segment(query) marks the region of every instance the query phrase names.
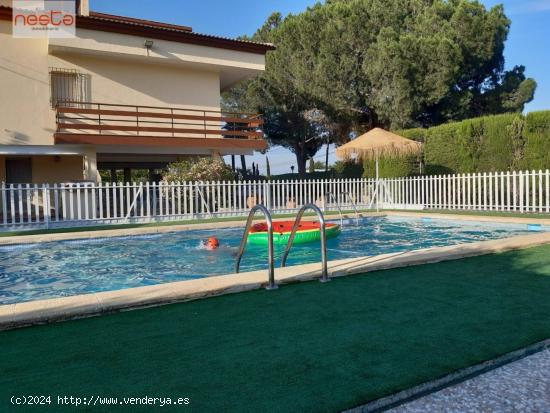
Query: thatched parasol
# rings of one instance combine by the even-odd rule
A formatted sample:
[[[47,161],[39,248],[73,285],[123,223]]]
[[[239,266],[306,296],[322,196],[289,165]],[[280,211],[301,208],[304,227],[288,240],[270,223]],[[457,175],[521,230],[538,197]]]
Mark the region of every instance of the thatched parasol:
[[[378,161],[381,156],[390,156],[414,154],[420,154],[422,149],[422,143],[405,138],[391,132],[378,128],[374,128],[368,132],[343,145],[336,150],[336,154],[339,158],[348,159],[354,157],[358,159],[376,159],[376,186],[374,196],[376,199],[376,208],[378,211],[379,185],[379,163]]]
[[[421,152],[422,144],[418,142],[405,138],[391,132],[379,128],[375,128],[336,149],[336,154],[339,158],[346,159],[354,157],[361,159],[375,159],[385,155],[394,155],[417,154]]]

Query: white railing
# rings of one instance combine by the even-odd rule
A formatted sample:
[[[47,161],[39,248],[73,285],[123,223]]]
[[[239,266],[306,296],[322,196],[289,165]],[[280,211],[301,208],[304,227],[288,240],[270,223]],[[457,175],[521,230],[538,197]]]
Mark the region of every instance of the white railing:
[[[540,171],[521,171],[428,176],[388,179],[380,179],[380,207],[388,209],[395,209],[417,207],[424,209],[435,209],[493,211],[529,213],[550,213],[550,170]]]
[[[550,213],[550,171],[536,171],[463,174],[381,179],[377,182],[373,179],[334,179],[314,180],[148,183],[102,183],[34,184],[1,184],[0,189],[0,229],[65,227],[117,223],[181,220],[215,217],[244,216],[255,204],[262,204],[277,213],[294,212],[306,204],[313,203],[325,210],[337,210],[338,203],[342,208],[352,210],[354,202],[359,209],[377,208],[392,209],[451,209],[532,213]]]
[[[117,223],[162,221],[246,215],[253,205],[263,204],[273,211],[281,213],[295,211],[307,203],[313,203],[327,210],[338,207],[334,201],[325,202],[326,193],[331,192],[337,195],[336,200],[343,208],[352,206],[353,201],[363,208],[370,202],[375,184],[371,179],[329,179],[324,180],[185,182],[135,183],[103,183],[27,184],[2,184],[0,188],[0,229],[9,230],[24,227],[63,227]],[[343,192],[349,192],[352,199],[346,198]]]

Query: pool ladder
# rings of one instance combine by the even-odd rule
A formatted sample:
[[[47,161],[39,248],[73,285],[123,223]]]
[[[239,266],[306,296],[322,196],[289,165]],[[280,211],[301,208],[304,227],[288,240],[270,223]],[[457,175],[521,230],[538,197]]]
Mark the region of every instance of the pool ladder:
[[[264,206],[260,204],[255,206],[250,210],[243,235],[236,258],[235,268],[235,272],[239,273],[241,260],[246,246],[249,231],[254,217],[257,211],[262,212],[266,219],[268,232],[268,283],[265,288],[269,290],[278,288],[274,278],[273,227],[273,223],[271,215],[268,209]],[[329,281],[327,260],[326,245],[325,220],[322,212],[315,204],[305,204],[299,211],[294,222],[281,262],[281,267],[285,267],[287,258],[291,248],[295,235],[305,211],[309,209],[313,210],[316,214],[320,225],[321,245],[322,273],[320,281],[325,282]]]
[[[299,211],[296,218],[288,241],[281,262],[281,267],[286,267],[286,260],[290,251],[295,235],[305,211],[309,209],[313,210],[316,214],[318,218],[320,229],[320,233],[322,268],[322,274],[320,280],[322,282],[327,282],[331,280],[328,276],[326,245],[325,218],[321,210],[315,205],[310,203],[303,206]]]
[[[327,192],[327,196],[333,200],[336,205],[339,212],[340,218],[340,226],[343,227],[343,214],[340,203],[338,201],[335,196],[332,192]],[[356,225],[357,227],[359,224],[359,213],[354,200],[351,196],[349,192],[342,192],[349,200],[353,208],[355,213],[355,217]]]
[[[268,231],[268,283],[266,287],[269,290],[278,288],[275,282],[274,277],[273,229],[273,224],[271,215],[269,211],[265,206],[258,204],[251,209],[249,213],[244,232],[237,255],[235,266],[235,272],[239,274],[241,260],[247,243],[248,235],[255,213],[258,211],[262,212],[266,219]]]

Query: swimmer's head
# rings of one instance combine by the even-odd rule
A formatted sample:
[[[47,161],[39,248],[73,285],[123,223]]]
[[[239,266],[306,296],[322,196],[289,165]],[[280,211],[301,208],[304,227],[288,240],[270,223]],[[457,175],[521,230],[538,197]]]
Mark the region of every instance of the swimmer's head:
[[[209,237],[205,243],[206,248],[210,250],[213,250],[218,248],[219,246],[219,242],[217,238],[215,237]]]

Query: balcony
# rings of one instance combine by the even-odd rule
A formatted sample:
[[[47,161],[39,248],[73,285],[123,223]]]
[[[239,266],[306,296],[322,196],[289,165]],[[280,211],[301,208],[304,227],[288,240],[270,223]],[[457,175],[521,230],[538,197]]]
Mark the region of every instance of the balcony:
[[[217,150],[221,150],[225,153],[231,153],[231,149],[240,150],[264,150],[267,145],[263,137],[262,127],[263,121],[259,115],[254,114],[199,110],[195,109],[124,105],[86,102],[64,101],[55,106],[57,129],[54,135],[55,144],[77,144],[129,146],[182,147]]]

